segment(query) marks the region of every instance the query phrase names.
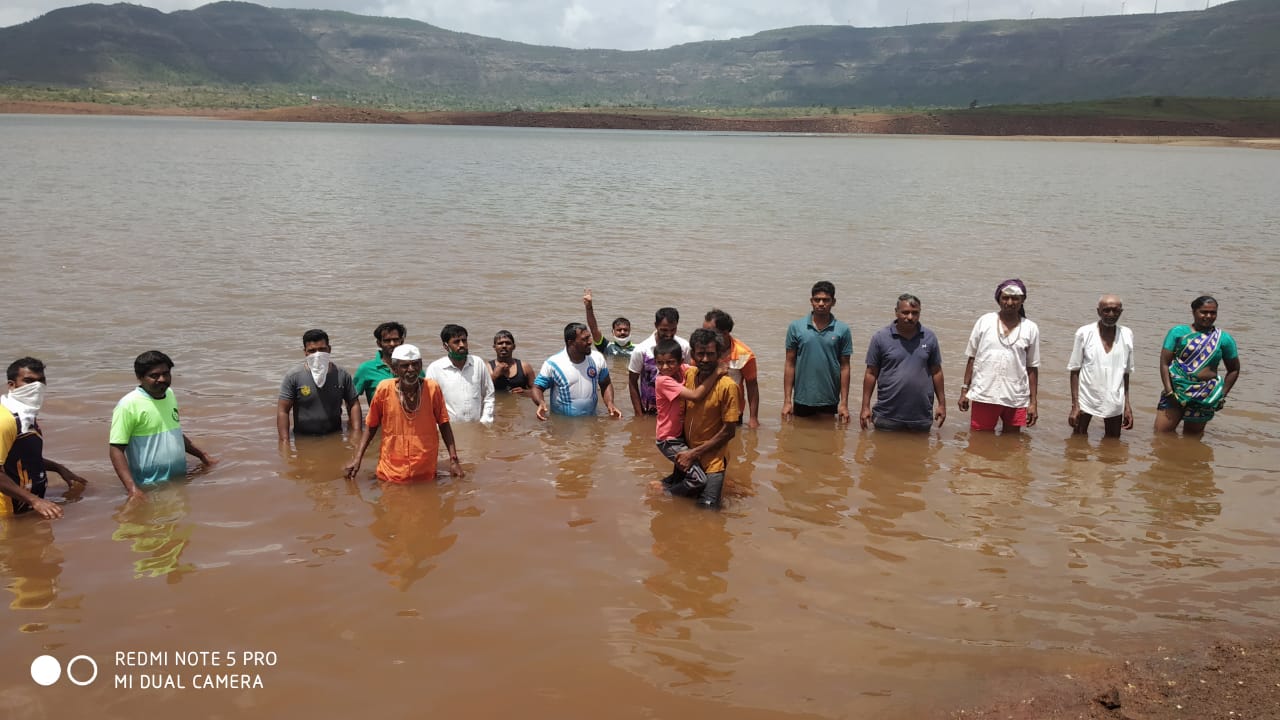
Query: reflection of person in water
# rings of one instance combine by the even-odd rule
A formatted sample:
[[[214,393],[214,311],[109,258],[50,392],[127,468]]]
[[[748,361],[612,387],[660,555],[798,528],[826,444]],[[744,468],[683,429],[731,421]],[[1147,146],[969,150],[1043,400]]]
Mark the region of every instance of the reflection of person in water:
[[[55,543],[52,526],[48,523],[16,523],[9,519],[0,519],[0,576],[8,576],[10,580],[4,584],[13,597],[8,607],[15,610],[49,608],[57,598],[58,580],[62,572],[63,554]]]
[[[1147,470],[1139,474],[1135,483],[1135,492],[1143,497],[1153,516],[1154,524],[1168,528],[1185,527],[1189,523],[1199,527],[1221,514],[1221,503],[1216,499],[1222,492],[1214,482],[1214,452],[1212,446],[1204,444],[1197,438],[1182,438],[1157,435],[1153,440],[1152,449],[1153,461]]]
[[[738,659],[696,644],[697,630],[706,620],[730,618],[738,601],[729,592],[729,583],[726,577],[732,556],[726,516],[718,513],[696,513],[687,505],[654,495],[648,502],[653,513],[650,524],[653,541],[652,554],[663,563],[642,583],[657,601],[657,608],[640,612],[631,621],[639,637],[653,638],[654,647],[647,653],[662,669],[678,674],[681,683],[723,681],[729,678]]]
[[[774,454],[778,474],[773,483],[784,504],[784,508],[775,512],[808,522],[824,525],[837,526],[843,523],[849,507],[847,497],[854,483],[845,456],[846,433],[832,432],[828,426],[811,423],[783,423],[778,431]]]
[[[924,510],[927,506],[921,496],[925,481],[939,468],[936,458],[938,448],[927,436],[916,436],[898,433],[889,438],[885,433],[871,441],[867,435],[860,435],[854,455],[860,469],[858,487],[869,496],[871,502],[860,508],[856,517],[872,534],[908,536],[912,539],[924,539],[915,531],[895,530],[896,521],[904,515]]]
[[[120,525],[112,534],[112,540],[132,542],[131,549],[143,557],[134,562],[135,578],[164,576],[169,583],[176,583],[186,574],[196,570],[196,564],[180,560],[190,541],[193,525],[182,522],[189,513],[186,486],[172,483],[159,487],[150,493],[148,503],[129,503],[113,517]]]
[[[381,485],[381,496],[371,504],[375,516],[368,529],[376,540],[383,557],[373,564],[374,568],[388,575],[391,585],[401,591],[406,591],[438,566],[431,560],[450,549],[457,540],[457,534],[444,534],[456,516],[455,503],[456,491],[449,485],[425,484],[401,485],[387,483]]]

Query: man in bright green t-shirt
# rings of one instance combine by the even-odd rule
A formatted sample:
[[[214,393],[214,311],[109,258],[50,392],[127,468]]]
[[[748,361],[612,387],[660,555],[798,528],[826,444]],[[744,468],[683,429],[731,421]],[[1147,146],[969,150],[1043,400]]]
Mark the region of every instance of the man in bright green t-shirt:
[[[114,469],[131,499],[144,497],[140,488],[186,475],[186,453],[195,456],[205,465],[212,466],[218,461],[200,449],[181,432],[176,398],[171,389],[173,361],[162,352],[153,350],[139,355],[133,364],[139,386],[121,399],[113,411],[109,439],[109,456]]]
[[[353,377],[354,387],[357,394],[364,394],[367,403],[372,401],[374,390],[381,381],[395,377],[391,367],[391,355],[395,349],[406,341],[407,333],[404,325],[397,322],[383,322],[373,332],[379,351],[377,356],[359,365]]]

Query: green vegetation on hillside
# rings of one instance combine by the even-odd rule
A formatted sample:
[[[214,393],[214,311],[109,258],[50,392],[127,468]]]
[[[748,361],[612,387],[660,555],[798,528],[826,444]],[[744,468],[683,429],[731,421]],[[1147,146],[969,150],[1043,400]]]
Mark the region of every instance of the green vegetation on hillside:
[[[951,113],[979,112],[987,114],[1030,116],[1077,117],[1113,117],[1179,121],[1280,122],[1280,98],[1197,98],[1175,97],[1136,97],[1077,102],[1030,105],[1001,105],[978,108],[974,110],[947,110]]]

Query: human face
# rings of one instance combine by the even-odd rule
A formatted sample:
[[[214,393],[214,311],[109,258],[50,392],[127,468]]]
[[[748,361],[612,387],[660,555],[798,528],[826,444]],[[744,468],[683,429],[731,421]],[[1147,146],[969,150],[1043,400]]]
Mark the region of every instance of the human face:
[[[921,308],[912,304],[908,301],[898,301],[895,311],[896,326],[899,331],[911,331],[919,326],[921,312]]]
[[[393,360],[393,371],[397,376],[401,386],[408,387],[416,385],[420,380],[419,376],[422,369],[422,361],[420,360],[405,361]]]
[[[579,357],[585,357],[591,352],[592,346],[592,340],[590,331],[586,329],[579,330],[573,341],[568,345],[567,349],[573,354]]]
[[[813,315],[819,318],[825,318],[830,316],[836,299],[831,295],[822,291],[812,294],[810,301]]]
[[[678,329],[678,324],[664,318],[655,324],[655,334],[658,340],[669,340],[676,336]]]
[[[672,354],[666,354],[664,355],[655,355],[654,360],[658,373],[673,378],[678,378],[680,363]]]
[[[1193,311],[1194,324],[1197,330],[1207,330],[1211,329],[1215,326],[1218,308],[1216,303],[1206,303],[1199,308]]]
[[[1098,304],[1097,313],[1103,326],[1110,327],[1116,327],[1123,311],[1122,304],[1120,300],[1116,298],[1105,298]]]
[[[699,373],[704,374],[715,371],[720,359],[720,350],[715,342],[696,345],[692,348],[692,358],[698,367]]]
[[[304,343],[304,355],[308,356],[318,352],[323,352],[327,353],[331,352],[331,348],[329,342],[325,341],[316,341],[312,342]]]
[[[404,338],[398,330],[392,329],[384,330],[378,341],[378,346],[381,354],[387,359],[389,359],[394,349],[404,343]]]
[[[8,380],[8,387],[11,389],[18,388],[33,382],[47,383],[45,375],[42,371],[38,373],[29,368],[23,367],[18,369],[17,377],[13,380]]]
[[[513,357],[513,353],[515,348],[515,343],[513,339],[505,336],[501,336],[494,340],[493,346],[497,359],[502,360],[509,360]]]
[[[465,357],[468,353],[468,336],[464,335],[460,335],[451,338],[443,344],[446,352],[450,354],[451,358],[460,355],[465,361]]]
[[[629,323],[617,323],[612,326],[612,331],[615,338],[622,337],[630,338],[631,328]]]
[[[1000,310],[1002,314],[1015,316],[1019,315],[1025,299],[1023,295],[1006,295],[1002,294],[999,299]]]
[[[151,397],[159,399],[164,397],[172,381],[172,374],[171,369],[167,364],[161,363],[148,368],[138,379],[140,387]]]

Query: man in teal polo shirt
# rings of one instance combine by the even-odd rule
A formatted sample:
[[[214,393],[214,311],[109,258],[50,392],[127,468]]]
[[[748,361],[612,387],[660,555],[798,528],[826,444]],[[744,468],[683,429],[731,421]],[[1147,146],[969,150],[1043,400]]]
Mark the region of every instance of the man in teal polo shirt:
[[[842,424],[851,421],[848,406],[851,372],[850,363],[853,347],[850,327],[835,318],[831,312],[836,300],[834,285],[827,281],[818,281],[811,290],[811,313],[806,317],[793,321],[788,328],[786,339],[786,356],[783,385],[784,389],[783,418],[788,419],[793,416],[836,415]]]
[[[372,359],[361,364],[354,375],[354,388],[357,394],[364,394],[367,402],[371,402],[376,386],[383,380],[395,377],[391,369],[391,355],[396,348],[405,342],[407,335],[405,327],[397,322],[383,322],[373,332],[380,353]]]

